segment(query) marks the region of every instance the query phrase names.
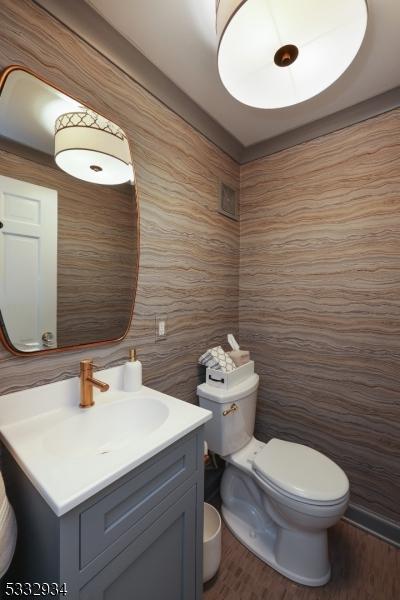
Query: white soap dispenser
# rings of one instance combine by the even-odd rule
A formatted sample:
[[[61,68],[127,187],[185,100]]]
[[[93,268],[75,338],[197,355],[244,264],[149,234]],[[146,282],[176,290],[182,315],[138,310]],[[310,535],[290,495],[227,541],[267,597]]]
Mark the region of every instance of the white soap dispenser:
[[[142,386],[142,366],[141,361],[137,360],[137,356],[136,349],[132,348],[129,353],[130,357],[129,361],[125,363],[124,370],[124,390],[127,392],[136,392],[140,390]]]

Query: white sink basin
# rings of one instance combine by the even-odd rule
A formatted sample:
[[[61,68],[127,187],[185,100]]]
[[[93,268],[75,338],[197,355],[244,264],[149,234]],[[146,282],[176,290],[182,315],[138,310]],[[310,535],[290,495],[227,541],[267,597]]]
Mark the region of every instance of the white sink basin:
[[[166,420],[169,414],[169,407],[154,397],[148,397],[144,402],[138,398],[133,398],[128,402],[123,400],[104,405],[98,403],[90,409],[81,410],[76,414],[66,415],[63,420],[50,426],[42,438],[44,450],[62,456],[71,458],[86,457],[90,455],[104,454],[119,450],[131,443],[140,444],[150,434],[156,431]],[[70,444],[72,440],[76,440],[74,444]]]
[[[2,396],[0,400],[0,437],[21,468],[39,492],[59,517],[210,419],[211,412],[146,387],[135,393],[129,393],[122,390],[123,366],[95,373],[97,378],[110,384],[110,391],[104,393],[94,392],[95,405],[87,409],[79,408],[79,380],[75,378],[36,388]]]

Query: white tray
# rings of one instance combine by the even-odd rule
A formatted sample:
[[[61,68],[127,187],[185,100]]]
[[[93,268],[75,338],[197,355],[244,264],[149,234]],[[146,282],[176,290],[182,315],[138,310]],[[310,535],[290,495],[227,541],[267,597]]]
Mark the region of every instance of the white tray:
[[[232,388],[246,379],[254,373],[254,361],[250,361],[247,363],[237,368],[230,372],[226,372],[209,368],[206,369],[206,382],[208,385],[227,390]]]

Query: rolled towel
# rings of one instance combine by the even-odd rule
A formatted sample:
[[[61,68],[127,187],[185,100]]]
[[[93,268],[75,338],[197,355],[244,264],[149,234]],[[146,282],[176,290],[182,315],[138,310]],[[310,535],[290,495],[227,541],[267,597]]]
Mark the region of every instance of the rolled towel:
[[[209,350],[199,358],[199,363],[216,370],[222,370],[226,372],[234,371],[235,367],[235,364],[228,354],[227,354],[220,345]]]
[[[14,512],[7,498],[3,479],[0,472],[0,578],[6,573],[10,565],[15,549],[17,537],[17,525]]]
[[[208,368],[212,368],[216,370],[220,370],[221,368],[217,359],[213,357],[210,350],[207,350],[198,360],[199,364],[206,366]]]

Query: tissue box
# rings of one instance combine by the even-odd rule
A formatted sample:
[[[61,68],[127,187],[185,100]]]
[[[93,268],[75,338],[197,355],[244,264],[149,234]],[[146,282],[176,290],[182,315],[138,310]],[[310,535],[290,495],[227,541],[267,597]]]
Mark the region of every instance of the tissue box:
[[[211,386],[227,390],[237,385],[246,379],[254,373],[254,361],[250,361],[230,372],[226,372],[209,368],[206,369],[206,383]]]
[[[249,351],[241,350],[233,350],[229,352],[228,353],[228,354],[231,358],[237,367],[239,367],[243,365],[248,363],[250,359],[250,353]]]

